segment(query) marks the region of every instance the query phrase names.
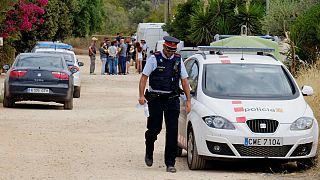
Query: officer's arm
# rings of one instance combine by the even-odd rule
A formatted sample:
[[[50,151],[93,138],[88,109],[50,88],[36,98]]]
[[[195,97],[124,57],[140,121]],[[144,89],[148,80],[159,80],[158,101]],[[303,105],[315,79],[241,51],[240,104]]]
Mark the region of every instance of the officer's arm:
[[[146,84],[148,78],[149,77],[143,74],[142,75],[140,79],[139,86],[139,102],[142,106],[145,102],[145,99],[144,92]]]
[[[186,111],[188,114],[191,110],[191,101],[190,88],[189,83],[187,78],[185,78],[181,80],[182,87],[184,92],[186,96],[187,101],[186,102]]]

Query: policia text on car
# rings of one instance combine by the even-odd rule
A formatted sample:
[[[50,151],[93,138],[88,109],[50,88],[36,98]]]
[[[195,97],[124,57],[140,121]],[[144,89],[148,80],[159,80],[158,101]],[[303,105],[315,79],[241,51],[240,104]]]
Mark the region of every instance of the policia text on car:
[[[147,128],[145,135],[146,151],[145,160],[146,166],[152,166],[153,160],[154,143],[157,139],[157,135],[160,133],[162,126],[163,114],[165,118],[166,130],[165,161],[168,172],[176,172],[175,165],[175,161],[177,149],[178,121],[180,110],[180,103],[179,96],[182,91],[179,87],[179,80],[181,80],[182,87],[187,99],[186,102],[186,113],[190,112],[191,106],[191,102],[189,84],[187,78],[188,76],[180,55],[175,53],[177,48],[177,44],[181,41],[173,37],[167,36],[163,38],[165,41],[162,52],[157,52],[148,59],[139,83],[139,103],[142,105],[148,101],[149,112],[150,116],[148,117]],[[150,77],[149,84],[149,90],[144,94],[146,84],[148,77]]]

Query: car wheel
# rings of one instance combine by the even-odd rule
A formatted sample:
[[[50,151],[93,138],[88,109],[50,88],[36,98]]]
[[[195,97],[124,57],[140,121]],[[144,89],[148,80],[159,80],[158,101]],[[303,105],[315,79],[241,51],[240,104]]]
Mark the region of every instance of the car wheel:
[[[177,152],[176,156],[179,157],[183,156],[182,155],[182,148],[178,147],[177,148]]]
[[[3,107],[10,108],[11,108],[15,105],[15,101],[11,98],[10,97],[6,97],[6,92],[4,92]]]
[[[12,108],[13,107],[15,103],[14,100],[13,100],[10,98],[4,97],[3,102],[3,107],[10,108]]]
[[[71,110],[73,109],[73,99],[72,97],[69,101],[65,101],[64,104],[64,109]]]
[[[75,86],[74,89],[73,97],[76,98],[80,98],[80,94],[81,88],[80,86]]]
[[[206,160],[199,156],[197,151],[196,142],[194,136],[193,130],[191,128],[190,131],[188,133],[188,141],[187,143],[188,147],[187,152],[187,161],[189,169],[193,170],[200,169],[204,169],[206,165]]]
[[[297,161],[297,168],[300,169],[308,169],[314,166],[317,162],[317,158],[315,158],[318,156],[315,156],[315,157],[302,159],[298,160]]]

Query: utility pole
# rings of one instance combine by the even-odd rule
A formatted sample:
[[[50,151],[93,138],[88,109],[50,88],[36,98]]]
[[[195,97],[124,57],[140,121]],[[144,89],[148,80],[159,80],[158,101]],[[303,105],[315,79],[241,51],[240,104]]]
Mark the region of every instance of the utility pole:
[[[164,0],[164,23],[166,23],[170,20],[171,14],[171,1],[169,0]]]

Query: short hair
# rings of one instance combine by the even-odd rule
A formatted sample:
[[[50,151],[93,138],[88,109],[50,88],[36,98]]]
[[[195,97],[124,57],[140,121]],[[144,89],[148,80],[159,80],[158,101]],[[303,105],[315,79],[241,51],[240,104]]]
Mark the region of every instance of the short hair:
[[[114,42],[112,40],[111,45],[114,46]]]

